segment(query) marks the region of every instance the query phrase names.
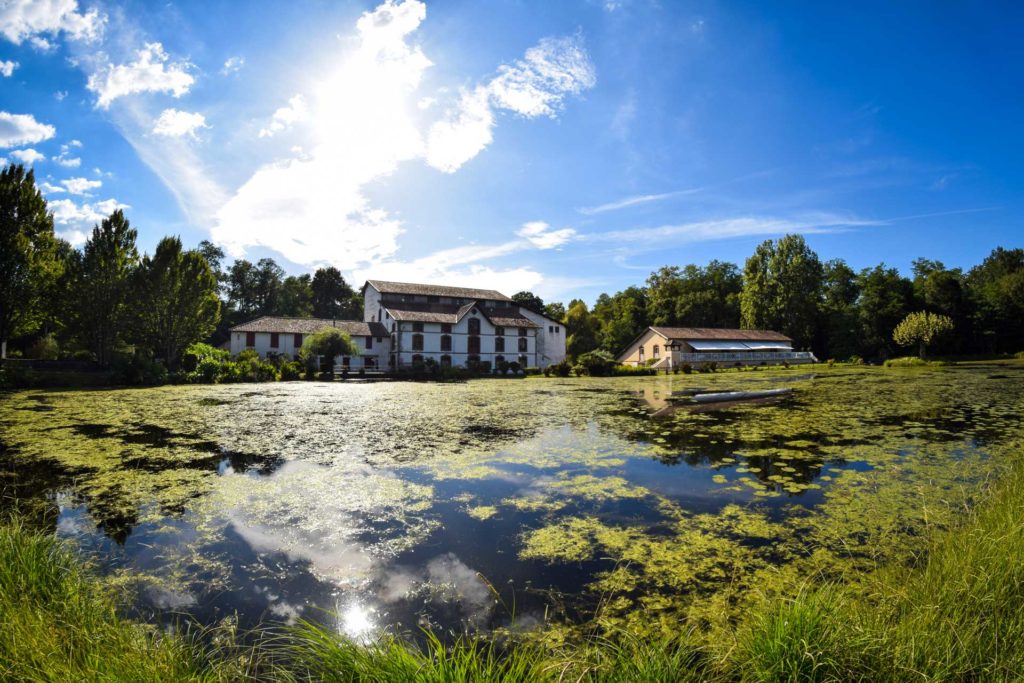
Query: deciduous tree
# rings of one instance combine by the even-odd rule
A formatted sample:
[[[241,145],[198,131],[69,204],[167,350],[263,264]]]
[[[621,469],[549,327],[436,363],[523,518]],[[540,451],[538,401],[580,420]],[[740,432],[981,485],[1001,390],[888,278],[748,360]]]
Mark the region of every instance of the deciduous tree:
[[[924,359],[928,348],[939,336],[951,332],[954,328],[953,320],[947,316],[926,311],[910,313],[897,325],[893,332],[893,340],[901,346],[907,346],[918,345],[920,358]]]
[[[742,326],[746,328],[778,330],[790,336],[798,347],[807,347],[813,343],[818,315],[818,306],[823,284],[823,268],[819,259],[800,235],[787,235],[776,242],[767,240],[757,247],[754,254],[747,260],[744,272],[744,287],[740,298]]]

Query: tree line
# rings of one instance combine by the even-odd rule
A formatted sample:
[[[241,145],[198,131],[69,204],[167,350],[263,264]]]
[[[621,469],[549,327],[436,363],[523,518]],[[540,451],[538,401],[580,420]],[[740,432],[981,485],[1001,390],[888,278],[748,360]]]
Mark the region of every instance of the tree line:
[[[188,250],[177,237],[164,237],[151,255],[138,253],[137,232],[120,209],[99,222],[80,250],[55,235],[53,218],[30,170],[12,164],[0,171],[0,345],[16,338],[23,347],[32,345],[35,357],[83,357],[109,366],[118,354],[141,352],[175,369],[185,348],[197,341],[224,342],[232,325],[263,315],[356,319],[362,318],[362,298],[335,267],[321,268],[310,274],[287,276],[274,259],[238,260],[224,268],[225,253],[207,240]],[[665,266],[648,276],[646,284],[599,296],[592,308],[581,300],[548,304],[528,291],[513,295],[515,302],[563,323],[567,334],[567,351],[574,359],[594,351],[617,354],[648,326],[755,328],[777,330],[793,338],[796,348],[813,350],[820,358],[888,358],[901,352],[893,332],[909,314],[926,312],[952,321],[933,342],[936,351],[948,354],[992,354],[1024,350],[1024,249],[995,248],[982,262],[966,271],[924,258],[913,261],[912,278],[883,263],[856,271],[840,258],[823,262],[798,234],[760,243],[741,269],[735,264],[714,260],[705,265]]]
[[[821,359],[885,359],[905,352],[893,333],[908,314],[925,312],[949,318],[953,326],[928,344],[942,354],[993,354],[1024,350],[1024,249],[995,248],[982,262],[966,271],[924,258],[914,260],[910,278],[883,263],[856,271],[841,258],[823,262],[800,235],[790,235],[761,243],[741,268],[735,264],[714,260],[705,265],[665,266],[650,275],[643,286],[632,286],[612,295],[602,293],[591,308],[577,298],[567,305],[547,303],[527,291],[513,296],[521,304],[565,323],[568,353],[574,358],[598,350],[617,355],[648,326],[771,329],[793,338],[795,348],[813,350]]]
[[[160,239],[152,255],[139,253],[136,230],[120,209],[96,225],[80,250],[55,235],[53,218],[31,172],[20,165],[8,165],[0,173],[0,342],[5,356],[9,340],[16,340],[30,356],[45,358],[73,358],[93,360],[108,366],[128,355],[160,360],[169,368],[176,369],[187,346],[203,340],[217,344],[226,340],[229,327],[261,315],[310,316],[329,318],[362,318],[362,300],[336,268],[321,268],[311,275],[289,276],[269,257],[254,264],[242,259],[223,269],[224,252],[207,240],[188,250],[177,236]]]

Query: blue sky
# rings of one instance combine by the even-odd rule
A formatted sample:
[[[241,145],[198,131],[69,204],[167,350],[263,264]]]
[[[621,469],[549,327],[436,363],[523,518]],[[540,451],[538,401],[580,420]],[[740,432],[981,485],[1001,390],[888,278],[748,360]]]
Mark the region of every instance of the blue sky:
[[[641,282],[660,265],[744,260],[762,239],[800,231],[823,259],[842,257],[857,269],[883,261],[906,271],[919,255],[963,267],[978,263],[994,246],[1022,247],[1024,170],[1024,44],[1019,35],[1024,9],[1019,3],[785,3],[604,1],[558,2],[177,2],[0,1],[0,159],[32,162],[64,236],[79,243],[97,218],[122,205],[148,250],[165,234],[179,234],[188,244],[211,238],[239,258],[273,257],[293,274],[333,263],[357,284],[367,277],[533,290],[549,300],[587,299]]]

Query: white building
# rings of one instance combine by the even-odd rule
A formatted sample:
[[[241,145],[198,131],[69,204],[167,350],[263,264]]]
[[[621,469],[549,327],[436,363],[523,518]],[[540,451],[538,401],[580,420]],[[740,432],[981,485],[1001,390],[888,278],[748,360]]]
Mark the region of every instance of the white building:
[[[355,356],[339,356],[336,360],[336,365],[346,366],[356,370],[361,368],[374,369],[385,367],[390,354],[390,336],[383,325],[357,321],[346,321],[311,318],[295,318],[271,316],[264,316],[233,327],[230,331],[230,351],[233,357],[245,349],[253,349],[263,358],[276,354],[296,359],[305,337],[327,328],[333,327],[348,333],[360,352]]]
[[[336,358],[336,364],[350,367],[399,371],[419,366],[431,359],[440,366],[463,366],[476,362],[486,368],[495,368],[501,362],[518,363],[520,367],[544,367],[565,359],[565,330],[562,323],[520,306],[503,294],[490,290],[369,280],[363,285],[364,321],[353,321],[265,316],[230,328],[230,349],[232,356],[251,348],[264,358],[272,354],[282,354],[296,359],[304,337],[328,327],[336,327],[348,333],[359,348],[358,356]]]
[[[720,366],[733,365],[766,365],[786,363],[794,364],[818,362],[810,351],[794,351],[791,338],[775,331],[711,328],[676,328],[651,326],[640,334],[616,359],[619,363],[629,365],[643,365],[648,364],[657,369],[669,369],[687,364],[698,368],[713,362]]]
[[[369,280],[363,285],[364,321],[383,325],[391,336],[391,349],[387,367],[399,370],[409,368],[432,359],[441,366],[464,366],[475,361],[492,368],[502,361],[518,364],[522,367],[544,367],[565,358],[565,330],[561,323],[520,306],[505,295],[493,290]]]

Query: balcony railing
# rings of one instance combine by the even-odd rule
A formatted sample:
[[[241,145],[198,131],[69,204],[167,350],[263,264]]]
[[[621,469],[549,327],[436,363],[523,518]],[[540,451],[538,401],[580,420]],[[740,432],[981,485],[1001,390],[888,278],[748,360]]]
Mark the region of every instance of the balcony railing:
[[[770,352],[761,352],[752,351],[748,352],[716,352],[694,353],[679,353],[674,356],[674,362],[679,363],[710,362],[780,362],[784,361],[811,362],[817,362],[817,358],[810,351]]]

